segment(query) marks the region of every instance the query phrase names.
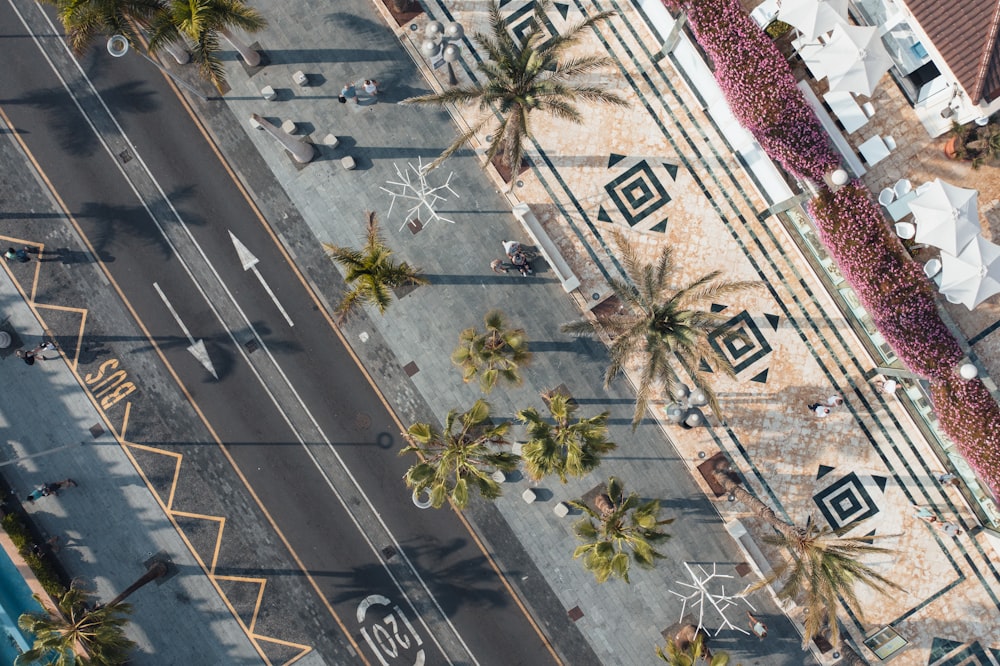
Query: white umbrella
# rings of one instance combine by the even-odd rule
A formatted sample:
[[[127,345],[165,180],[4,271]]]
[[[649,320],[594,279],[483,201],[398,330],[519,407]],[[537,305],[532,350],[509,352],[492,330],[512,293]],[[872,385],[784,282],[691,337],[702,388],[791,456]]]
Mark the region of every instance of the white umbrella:
[[[966,245],[981,233],[977,202],[978,194],[976,190],[957,187],[937,178],[925,189],[917,194],[910,202],[909,209],[913,213],[916,224],[915,242],[933,245],[953,255],[958,255]]]
[[[942,252],[942,280],[939,290],[954,302],[960,302],[971,310],[991,296],[1000,292],[1000,246],[988,241],[980,235],[957,256]]]
[[[848,91],[870,96],[884,74],[893,63],[875,27],[843,25],[834,26],[830,39],[822,50],[823,57],[828,77],[830,91]]]
[[[794,26],[807,41],[814,41],[819,35],[827,33],[837,25],[846,24],[847,6],[847,0],[782,0],[777,15],[777,19]]]

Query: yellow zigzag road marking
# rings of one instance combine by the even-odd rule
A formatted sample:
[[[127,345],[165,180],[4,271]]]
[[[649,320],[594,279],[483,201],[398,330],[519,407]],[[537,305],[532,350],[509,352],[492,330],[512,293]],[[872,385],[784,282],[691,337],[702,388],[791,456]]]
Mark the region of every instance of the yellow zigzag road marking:
[[[235,577],[215,576],[214,572],[221,546],[226,517],[205,515],[174,510],[172,506],[184,455],[124,440],[131,411],[131,402],[126,403],[124,415],[119,429],[111,423],[107,413],[99,408],[88,388],[86,393],[102,415],[132,464],[192,555],[198,562],[228,609],[249,638],[264,661],[270,666],[272,663],[261,645],[262,642],[301,650],[298,654],[281,665],[290,666],[312,651],[312,647],[267,636],[255,634],[254,629],[262,601],[266,579],[244,579],[243,582],[255,582],[261,585],[249,628],[243,621],[238,612],[218,583],[219,580],[241,580]],[[44,329],[49,330],[46,322],[40,311],[44,309],[56,311],[81,313],[81,318],[74,357],[68,365],[80,384],[86,388],[78,372],[78,364],[86,322],[88,309],[50,304],[39,304],[34,301],[42,264],[36,260],[34,267],[30,294],[26,292],[9,266],[5,266],[12,281]],[[129,448],[176,458],[168,497],[165,502],[160,496]],[[212,558],[211,566],[207,566],[177,521],[177,517],[192,518],[219,522],[219,529]],[[38,247],[43,254],[44,245],[7,236],[0,235],[0,242],[16,245]]]

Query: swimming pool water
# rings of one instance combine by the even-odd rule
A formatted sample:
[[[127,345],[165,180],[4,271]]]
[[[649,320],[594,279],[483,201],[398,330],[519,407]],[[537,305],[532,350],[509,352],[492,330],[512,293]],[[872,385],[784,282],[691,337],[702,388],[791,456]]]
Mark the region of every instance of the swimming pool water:
[[[12,664],[21,651],[30,648],[30,641],[26,639],[17,627],[17,619],[23,612],[38,612],[43,609],[32,596],[30,589],[5,551],[0,547],[0,664]]]

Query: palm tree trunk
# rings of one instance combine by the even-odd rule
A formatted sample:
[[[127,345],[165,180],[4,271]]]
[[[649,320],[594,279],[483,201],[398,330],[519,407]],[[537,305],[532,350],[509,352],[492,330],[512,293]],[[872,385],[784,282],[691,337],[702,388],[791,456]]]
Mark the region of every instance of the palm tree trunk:
[[[146,573],[106,605],[109,606],[114,606],[123,602],[126,598],[146,584],[156,579],[163,577],[168,571],[167,565],[161,561],[155,561],[150,566]]]
[[[729,465],[723,465],[713,470],[716,479],[725,490],[748,508],[759,518],[787,537],[792,542],[799,540],[804,534],[803,530],[791,523],[779,519],[771,508],[731,479]]]
[[[227,29],[222,28],[218,31],[240,54],[248,66],[255,67],[259,65],[261,61],[260,53],[249,47],[236,37]]]

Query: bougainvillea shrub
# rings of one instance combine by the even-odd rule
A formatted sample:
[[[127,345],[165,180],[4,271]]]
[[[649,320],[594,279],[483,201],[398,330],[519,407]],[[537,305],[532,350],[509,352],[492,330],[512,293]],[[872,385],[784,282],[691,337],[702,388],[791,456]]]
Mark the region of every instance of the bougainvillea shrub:
[[[933,379],[942,379],[950,375],[963,356],[962,350],[937,313],[935,294],[920,265],[910,259],[886,225],[883,215],[867,188],[856,182],[841,188],[834,194],[827,190],[818,198],[811,201],[808,206],[823,243],[873,319],[876,327],[906,366],[915,373]]]
[[[830,148],[828,138],[813,111],[806,102],[785,59],[772,41],[742,10],[737,0],[664,0],[666,5],[687,10],[690,24],[698,42],[711,59],[716,78],[737,120],[748,130],[767,153],[793,174],[819,182],[824,175],[839,166],[839,158]]]
[[[1000,488],[1000,412],[994,399],[984,385],[979,380],[967,381],[957,376],[951,376],[944,380],[932,383],[931,394],[934,407],[939,420],[939,425],[958,448],[963,456],[976,471],[979,476],[993,491],[995,496]]]
[[[930,380],[932,401],[942,430],[958,447],[995,496],[1000,494],[1000,407],[980,380],[963,380],[954,373],[964,354],[938,314],[935,294],[921,267],[908,257],[886,223],[870,192],[857,181],[833,194],[823,185],[822,177],[840,162],[831,149],[823,129],[796,84],[790,68],[772,41],[743,12],[737,0],[662,0],[668,8],[685,9],[697,40],[714,65],[716,77],[736,118],[751,132],[768,155],[792,173],[819,183],[823,194],[809,206],[823,242],[873,320],[876,327],[908,369]]]

